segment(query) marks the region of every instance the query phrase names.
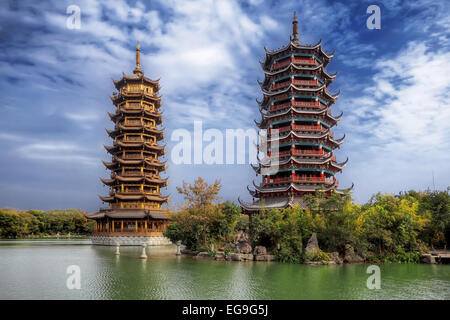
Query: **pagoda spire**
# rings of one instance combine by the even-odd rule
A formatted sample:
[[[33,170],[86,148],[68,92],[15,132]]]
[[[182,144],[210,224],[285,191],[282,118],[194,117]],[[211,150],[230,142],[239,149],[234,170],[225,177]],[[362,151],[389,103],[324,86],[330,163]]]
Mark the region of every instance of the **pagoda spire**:
[[[293,28],[292,31],[293,37],[292,41],[297,44],[299,44],[298,35],[298,23],[297,18],[295,10],[294,13],[292,25],[293,25],[292,28]]]
[[[134,71],[132,71],[136,74],[139,73],[143,73],[143,72],[140,67],[140,46],[139,41],[137,41],[136,54],[136,67]]]

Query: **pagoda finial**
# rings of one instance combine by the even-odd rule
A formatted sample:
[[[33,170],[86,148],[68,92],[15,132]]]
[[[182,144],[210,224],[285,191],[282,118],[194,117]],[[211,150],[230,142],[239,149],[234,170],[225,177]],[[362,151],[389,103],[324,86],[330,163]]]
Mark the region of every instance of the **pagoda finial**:
[[[137,41],[136,54],[136,70],[135,68],[134,73],[142,73],[142,71],[140,67],[140,46],[139,41]]]
[[[292,21],[293,27],[293,39],[292,39],[295,43],[299,43],[298,36],[298,23],[296,13],[294,10],[293,23]]]

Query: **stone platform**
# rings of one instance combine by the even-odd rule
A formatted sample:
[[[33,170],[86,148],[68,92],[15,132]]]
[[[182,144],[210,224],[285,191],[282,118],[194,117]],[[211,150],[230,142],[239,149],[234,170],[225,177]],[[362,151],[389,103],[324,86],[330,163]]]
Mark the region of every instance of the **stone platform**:
[[[163,236],[103,236],[97,235],[95,236],[91,236],[92,243],[95,245],[102,245],[115,246],[118,242],[122,246],[140,246],[145,243],[149,246],[153,246],[172,245],[172,242],[167,238]]]

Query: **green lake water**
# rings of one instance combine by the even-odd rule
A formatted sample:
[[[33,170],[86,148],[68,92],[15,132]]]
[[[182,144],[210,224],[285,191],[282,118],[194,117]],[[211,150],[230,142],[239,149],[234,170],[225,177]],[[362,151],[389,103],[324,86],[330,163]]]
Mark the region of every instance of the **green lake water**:
[[[140,260],[141,247],[120,247],[121,256],[114,256],[115,247],[95,246],[91,245],[89,240],[69,241],[0,241],[0,299],[199,299],[412,299],[450,299],[450,265],[394,264],[381,265],[381,290],[371,290],[366,287],[368,265],[318,266],[257,262],[227,262],[174,256],[175,247],[147,247],[148,260]],[[65,282],[69,276],[66,272],[69,265],[76,265],[80,267],[81,275],[81,289],[68,289]]]

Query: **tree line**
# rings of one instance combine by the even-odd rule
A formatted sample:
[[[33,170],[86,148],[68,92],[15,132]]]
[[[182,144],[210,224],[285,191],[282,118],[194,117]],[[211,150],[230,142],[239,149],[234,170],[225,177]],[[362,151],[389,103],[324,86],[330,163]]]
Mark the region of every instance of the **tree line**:
[[[263,245],[276,255],[280,261],[300,263],[305,260],[304,248],[312,234],[316,233],[320,248],[325,252],[336,252],[344,254],[346,245],[351,245],[357,254],[367,260],[417,261],[421,253],[433,247],[444,248],[450,239],[450,188],[444,191],[411,191],[396,195],[376,193],[367,203],[360,205],[354,203],[350,193],[326,195],[322,192],[304,196],[303,204],[280,210],[276,209],[266,210],[252,216],[251,223],[246,215],[241,215],[241,208],[230,202],[219,202],[218,194],[221,188],[219,181],[209,186],[203,179],[199,178],[192,185],[185,183],[177,191],[185,196],[186,205],[173,215],[173,220],[164,234],[173,241],[182,241],[188,249],[206,251],[214,244],[216,248],[232,241],[237,231],[248,229],[251,246]]]
[[[58,234],[63,235],[89,235],[94,229],[94,222],[86,218],[83,211],[75,209],[41,211],[37,210],[31,210],[23,211],[6,208],[7,209],[0,209],[0,238],[16,238],[39,237],[53,236]]]

